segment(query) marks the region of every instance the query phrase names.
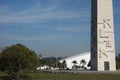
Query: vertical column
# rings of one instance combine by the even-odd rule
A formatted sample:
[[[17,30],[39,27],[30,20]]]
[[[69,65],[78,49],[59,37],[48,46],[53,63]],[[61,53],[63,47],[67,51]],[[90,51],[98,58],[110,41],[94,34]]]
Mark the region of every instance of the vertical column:
[[[91,15],[92,13],[91,32],[91,46],[92,44],[91,49],[91,69],[101,71],[107,70],[114,71],[116,70],[115,57],[114,36],[114,32],[113,17],[112,0],[92,0],[92,11]]]

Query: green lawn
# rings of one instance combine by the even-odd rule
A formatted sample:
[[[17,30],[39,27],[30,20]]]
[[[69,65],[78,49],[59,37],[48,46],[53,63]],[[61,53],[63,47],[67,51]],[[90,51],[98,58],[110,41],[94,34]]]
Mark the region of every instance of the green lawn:
[[[29,79],[24,79],[27,80],[120,80],[120,74],[79,74],[65,73],[60,73],[56,74],[48,73],[36,72],[38,73],[31,73],[27,76],[29,76]],[[0,77],[3,75],[5,74],[0,72]]]
[[[120,80],[120,74],[74,74],[70,73],[72,74],[68,73],[61,73],[57,74],[45,73],[31,73],[30,76],[35,80]]]
[[[0,71],[0,77],[5,75],[6,74]]]

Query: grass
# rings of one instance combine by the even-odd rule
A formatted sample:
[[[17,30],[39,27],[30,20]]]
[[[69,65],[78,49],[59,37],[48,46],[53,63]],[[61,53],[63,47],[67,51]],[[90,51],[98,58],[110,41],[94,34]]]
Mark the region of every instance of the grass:
[[[72,74],[68,73],[61,73],[57,74],[45,73],[32,73],[28,76],[30,76],[35,80],[120,80],[120,74],[74,74],[70,73]]]
[[[3,76],[5,76],[5,73],[0,71],[0,77]]]
[[[56,74],[48,73],[41,72],[37,72],[35,73],[31,73],[27,75],[30,76],[31,79],[28,80],[120,80],[120,74],[81,74],[67,73],[60,73]],[[4,73],[0,72],[0,77],[5,75],[4,74]]]

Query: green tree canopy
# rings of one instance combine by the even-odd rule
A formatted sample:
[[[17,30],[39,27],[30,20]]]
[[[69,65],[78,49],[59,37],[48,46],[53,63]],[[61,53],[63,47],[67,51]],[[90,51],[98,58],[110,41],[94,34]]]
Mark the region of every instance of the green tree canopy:
[[[25,45],[17,44],[15,45],[13,45],[4,49],[1,53],[0,56],[0,70],[7,73],[11,78],[11,80],[15,79],[13,80],[15,80],[16,76],[17,76],[21,73],[19,72],[26,70],[24,69],[30,70],[35,69],[38,64],[38,60],[36,55],[34,51],[32,51],[24,46]]]

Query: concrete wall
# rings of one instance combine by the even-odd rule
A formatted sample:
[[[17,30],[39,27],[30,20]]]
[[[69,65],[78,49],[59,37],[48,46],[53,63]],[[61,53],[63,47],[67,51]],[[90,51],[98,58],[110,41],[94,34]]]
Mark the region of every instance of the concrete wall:
[[[115,51],[114,36],[114,32],[113,17],[113,11],[112,0],[95,0],[97,1],[93,0],[91,1],[93,1],[92,4],[92,5],[96,6],[97,9],[92,8],[92,12],[95,12],[91,14],[97,13],[97,14],[92,16],[92,17],[96,17],[97,18],[94,24],[98,24],[97,25],[93,27],[96,27],[97,33],[96,32],[97,36],[97,39],[95,40],[91,39],[93,40],[93,42],[95,41],[96,43],[92,43],[92,45],[96,45],[97,46],[97,50],[95,47],[96,51],[95,49],[96,52],[93,52],[93,50],[95,46],[93,46],[91,50],[93,56],[93,54],[95,54],[94,58],[95,57],[94,61],[92,58],[92,63],[90,64],[95,66],[92,66],[92,70],[93,69],[100,71],[104,71],[105,69],[104,61],[105,62],[109,62],[109,70],[111,71],[115,71],[116,69],[115,55]],[[92,39],[95,36],[91,35]],[[91,28],[93,26],[92,24]],[[94,31],[93,29],[92,31]],[[94,64],[95,61],[95,65]]]

